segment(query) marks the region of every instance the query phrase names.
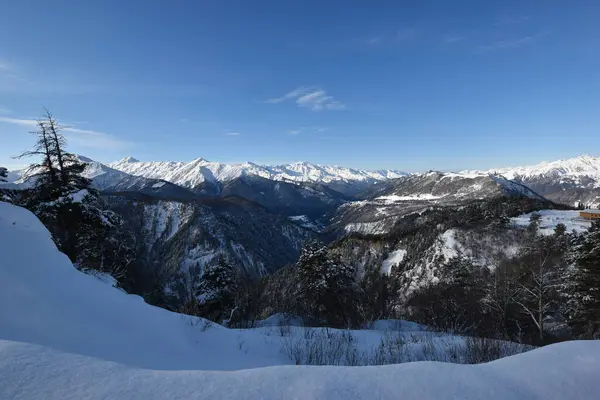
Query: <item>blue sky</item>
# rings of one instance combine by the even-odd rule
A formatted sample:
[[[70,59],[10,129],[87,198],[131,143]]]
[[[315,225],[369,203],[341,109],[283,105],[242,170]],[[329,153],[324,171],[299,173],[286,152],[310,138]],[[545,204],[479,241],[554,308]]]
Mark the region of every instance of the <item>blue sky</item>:
[[[0,166],[19,164],[10,157],[31,146],[30,120],[40,115],[45,105],[67,126],[70,150],[104,162],[131,155],[144,160],[189,160],[200,157],[225,162],[285,163],[299,160],[374,169],[391,168],[409,170],[482,168],[532,163],[589,153],[600,156],[600,1],[361,1],[182,1],[68,1],[0,0]]]

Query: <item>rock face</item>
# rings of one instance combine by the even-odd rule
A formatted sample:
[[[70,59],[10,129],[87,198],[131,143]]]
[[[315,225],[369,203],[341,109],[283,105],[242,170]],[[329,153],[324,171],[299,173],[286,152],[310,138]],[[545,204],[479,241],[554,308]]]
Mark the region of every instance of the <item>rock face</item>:
[[[121,196],[109,196],[106,201],[123,216],[136,235],[145,250],[146,263],[156,269],[155,273],[170,275],[186,274],[192,267],[200,271],[208,264],[216,262],[219,255],[223,255],[227,259],[245,276],[249,278],[263,276],[297,260],[303,242],[313,237],[315,233],[301,227],[282,216],[274,214],[255,204],[239,198],[211,199],[200,201],[185,202],[148,199],[144,200],[135,200]]]

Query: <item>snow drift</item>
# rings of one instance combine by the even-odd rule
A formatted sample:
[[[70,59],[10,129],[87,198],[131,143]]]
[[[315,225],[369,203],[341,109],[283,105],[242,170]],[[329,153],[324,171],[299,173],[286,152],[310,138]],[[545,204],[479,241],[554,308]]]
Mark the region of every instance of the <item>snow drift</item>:
[[[66,257],[57,251],[48,232],[29,211],[0,202],[0,398],[5,399],[165,399],[215,399],[311,399],[320,398],[337,399],[370,398],[437,399],[444,398],[467,399],[594,399],[600,391],[600,342],[570,342],[551,346],[486,364],[469,366],[427,362],[375,367],[301,367],[280,365],[289,363],[277,348],[269,344],[269,338],[256,330],[231,330],[215,325],[205,331],[193,325],[202,321],[147,305],[139,297],[125,294],[93,277],[76,271]]]

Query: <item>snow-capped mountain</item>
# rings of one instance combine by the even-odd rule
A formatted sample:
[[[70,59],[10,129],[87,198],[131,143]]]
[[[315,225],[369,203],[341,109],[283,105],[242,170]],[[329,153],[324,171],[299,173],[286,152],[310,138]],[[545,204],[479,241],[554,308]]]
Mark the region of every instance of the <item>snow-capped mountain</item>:
[[[160,198],[187,200],[195,199],[198,196],[187,189],[161,179],[154,179],[133,175],[111,168],[106,165],[79,154],[77,158],[86,165],[82,175],[87,178],[92,180],[92,186],[97,189],[107,193],[124,192],[131,193],[133,192]],[[31,175],[25,175],[25,170],[11,172],[10,186],[6,188],[23,189],[30,187],[33,183]]]
[[[397,178],[407,174],[403,172],[394,170],[369,171],[336,166],[330,166],[313,164],[302,162],[280,165],[261,165],[250,162],[235,164],[227,164],[209,161],[201,158],[188,162],[143,162],[130,157],[108,165],[113,168],[137,176],[165,180],[187,188],[196,189],[207,184],[224,183],[243,176],[254,175],[271,180],[301,182],[336,183],[340,182],[351,183],[363,188],[374,182]]]
[[[522,196],[537,200],[545,200],[544,198],[527,187],[519,183],[504,178],[483,173],[458,174],[431,171],[426,173],[410,175],[389,181],[375,187],[371,190],[362,194],[364,200],[347,203],[338,208],[336,215],[332,222],[331,228],[338,229],[348,232],[358,232],[368,234],[383,234],[388,232],[399,220],[407,215],[419,213],[432,207],[456,207],[471,201],[504,197],[518,197]]]
[[[500,175],[506,178],[523,184],[549,199],[558,202],[570,205],[575,205],[580,202],[591,207],[600,206],[600,158],[588,155],[583,155],[573,158],[541,163],[536,165],[493,169],[486,171],[464,171],[460,174],[468,175],[479,174],[487,174]]]
[[[405,201],[418,200],[445,201],[465,199],[478,199],[501,195],[516,196],[521,195],[533,198],[542,198],[538,194],[523,185],[501,177],[488,174],[460,174],[431,171],[426,173],[416,174],[390,181],[377,188],[373,193],[374,198],[389,201]]]
[[[509,167],[493,169],[478,172],[492,174],[499,174],[511,180],[518,179],[522,180],[527,179],[543,177],[593,177],[597,182],[595,187],[600,187],[600,157],[596,157],[589,155],[581,155],[574,158],[560,160],[549,162],[543,162],[535,165],[527,166]],[[582,185],[590,183],[582,181]]]

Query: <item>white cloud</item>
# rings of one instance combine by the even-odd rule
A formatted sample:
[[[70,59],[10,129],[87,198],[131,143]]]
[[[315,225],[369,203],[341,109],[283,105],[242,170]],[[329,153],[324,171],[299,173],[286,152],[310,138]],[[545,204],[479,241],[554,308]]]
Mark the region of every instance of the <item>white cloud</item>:
[[[224,135],[231,136],[240,136],[241,134],[240,132],[232,131],[227,131],[229,132],[225,132]]]
[[[333,96],[329,96],[325,90],[318,88],[314,88],[300,87],[280,97],[267,100],[266,103],[275,104],[294,99],[296,104],[298,107],[307,108],[313,111],[334,110],[342,110],[347,107],[339,101],[334,99]]]
[[[550,32],[546,31],[542,31],[535,34],[523,37],[518,38],[499,41],[490,44],[479,46],[476,50],[480,53],[484,53],[497,50],[514,49],[519,48],[530,45],[538,41],[549,34]]]
[[[288,130],[286,133],[289,135],[294,135],[292,136],[298,135],[302,133],[321,133],[326,131],[330,129],[326,127],[314,126],[304,126],[296,129]]]
[[[0,117],[0,122],[3,122],[16,125],[33,127],[32,126],[37,126],[37,121],[32,119],[21,119],[6,117]]]
[[[266,100],[266,103],[275,104],[280,103],[284,101],[298,97],[310,90],[310,88],[300,87],[280,97]]]
[[[102,149],[113,150],[123,150],[132,147],[132,142],[123,141],[109,134],[92,130],[77,128],[73,126],[65,125],[61,127],[70,142],[82,147]],[[31,128],[37,127],[37,120],[33,119],[24,119],[4,117],[0,117],[0,123],[6,123]]]

